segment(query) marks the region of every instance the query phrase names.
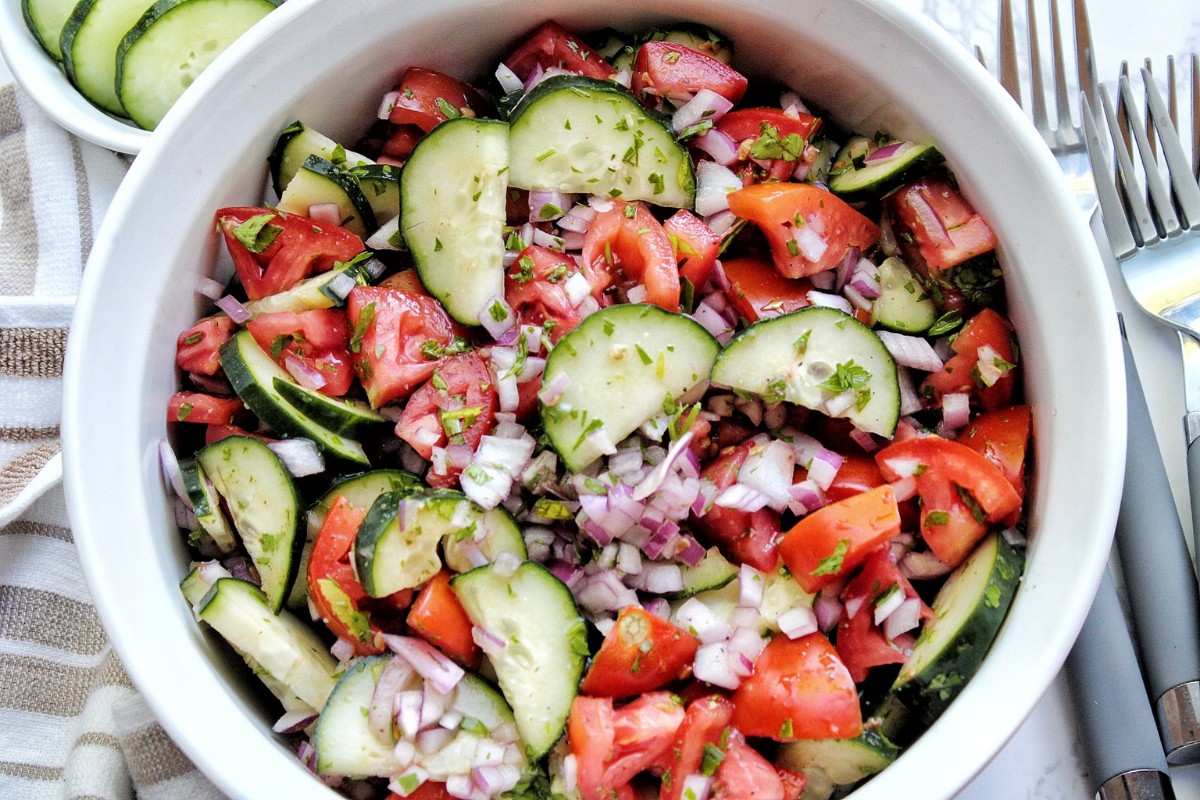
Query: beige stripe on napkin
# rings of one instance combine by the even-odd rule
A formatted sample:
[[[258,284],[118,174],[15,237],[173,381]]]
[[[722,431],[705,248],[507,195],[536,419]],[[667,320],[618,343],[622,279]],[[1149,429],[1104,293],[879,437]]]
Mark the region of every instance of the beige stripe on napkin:
[[[0,376],[27,378],[61,378],[67,340],[67,330],[63,328],[20,327],[16,328],[0,328]]]
[[[5,269],[0,271],[0,295],[28,295],[34,293],[38,252],[37,226],[32,196],[32,183],[24,146],[23,124],[15,94],[15,87],[10,85],[0,88],[0,206],[4,211],[0,226],[0,264],[5,264]]]

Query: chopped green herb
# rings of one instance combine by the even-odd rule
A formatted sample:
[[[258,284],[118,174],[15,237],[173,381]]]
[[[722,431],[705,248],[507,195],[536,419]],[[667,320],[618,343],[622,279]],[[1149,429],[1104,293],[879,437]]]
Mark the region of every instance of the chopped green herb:
[[[262,253],[268,248],[282,231],[282,227],[269,224],[275,217],[276,213],[266,213],[251,217],[238,225],[234,232],[234,237],[252,253]]]
[[[375,317],[375,303],[371,302],[362,307],[356,320],[353,334],[349,344],[349,351],[356,353],[361,352],[362,341],[373,322]]]
[[[851,543],[849,538],[841,538],[830,555],[820,561],[819,565],[809,573],[813,576],[834,575],[841,573],[845,557],[848,552]]]

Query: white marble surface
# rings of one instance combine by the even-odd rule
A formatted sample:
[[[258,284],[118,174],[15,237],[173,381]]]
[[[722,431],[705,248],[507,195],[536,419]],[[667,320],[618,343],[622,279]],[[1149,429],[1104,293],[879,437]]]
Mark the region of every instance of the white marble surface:
[[[1077,738],[1069,688],[1060,674],[1024,725],[993,761],[957,796],[956,800],[1085,800],[1092,796],[1082,759],[1083,745]],[[1165,68],[1167,54],[1180,58],[1200,49],[1200,2],[1196,0],[1091,0],[1090,13],[1100,78],[1113,81],[1123,58],[1139,66],[1143,58],[1152,57],[1157,70]],[[1124,312],[1129,333],[1185,529],[1190,527],[1182,430],[1183,398],[1176,336],[1157,327],[1134,306],[1110,262],[1110,274],[1119,308]],[[980,46],[989,64],[994,64],[996,11],[993,0],[896,0],[899,4],[931,16],[968,47]],[[1178,800],[1200,800],[1200,765],[1171,771]],[[0,84],[12,81],[7,67],[0,59]],[[1042,14],[1049,5],[1037,0]],[[1014,2],[1023,15],[1024,3]],[[1047,33],[1050,25],[1043,21],[1042,30]]]

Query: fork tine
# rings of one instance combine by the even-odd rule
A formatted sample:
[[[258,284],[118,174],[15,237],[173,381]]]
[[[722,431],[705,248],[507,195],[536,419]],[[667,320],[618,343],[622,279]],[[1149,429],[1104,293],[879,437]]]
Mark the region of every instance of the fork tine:
[[[1094,102],[1097,98],[1096,70],[1089,18],[1084,0],[1074,0],[1072,8],[1072,19],[1075,36],[1075,46],[1079,85],[1080,89],[1088,95],[1089,101]]]
[[[1034,4],[1034,0],[1027,0],[1027,32],[1028,36],[1030,79],[1031,85],[1032,118],[1035,126],[1044,137],[1049,128],[1049,124],[1045,100],[1045,85],[1043,80],[1041,64],[1041,57]]]
[[[1193,178],[1183,147],[1158,88],[1149,72],[1143,70],[1143,80],[1145,85],[1146,103],[1166,162],[1172,190],[1188,227],[1193,230],[1200,230],[1200,187]],[[1173,214],[1168,195],[1168,209]]]
[[[1150,109],[1148,103],[1144,109],[1143,126],[1147,131],[1152,130],[1152,122]],[[1151,83],[1153,79],[1152,61],[1149,57],[1144,60],[1142,71],[1144,83],[1145,77],[1149,73]],[[1157,150],[1157,142],[1156,137],[1150,136],[1149,141],[1151,160],[1157,161],[1158,157]]]
[[[1000,0],[998,57],[1000,72],[1000,82],[1007,92],[1018,104],[1023,106],[1020,83],[1020,78],[1015,45],[1015,28],[1011,0]]]
[[[1133,166],[1129,150],[1126,144],[1110,97],[1106,87],[1101,86],[1100,93],[1104,112],[1117,160],[1117,170],[1125,199],[1133,216],[1134,235],[1143,246],[1159,242],[1158,231],[1145,200]],[[1122,115],[1122,119],[1129,120],[1129,115]],[[1128,82],[1127,76],[1123,76],[1121,81]]]
[[[1168,54],[1167,59],[1168,106],[1169,116],[1173,127],[1174,127],[1177,133],[1179,129],[1178,116],[1177,81],[1175,57]]]
[[[1094,177],[1103,224],[1112,249],[1117,259],[1122,260],[1134,254],[1138,250],[1138,245],[1125,214],[1116,186],[1116,180],[1109,166],[1110,155],[1106,153],[1097,128],[1097,122],[1086,92],[1081,92],[1081,106],[1085,141]],[[1102,99],[1106,101],[1106,92]]]
[[[1061,137],[1073,128],[1069,97],[1066,82],[1067,69],[1065,61],[1061,20],[1056,0],[1050,1],[1051,26],[1051,47],[1055,84],[1055,103],[1057,119],[1057,133]],[[1034,29],[1031,21],[1031,36]],[[1031,10],[1033,0],[1029,0]]]
[[[1120,81],[1120,92],[1132,133],[1137,146],[1153,208],[1162,234],[1167,237],[1177,235],[1181,228],[1171,200],[1170,193],[1162,179],[1153,148],[1150,145],[1146,127],[1134,112],[1137,107],[1134,100],[1130,81],[1127,76]],[[1147,70],[1143,69],[1142,73],[1148,93],[1154,79]]]

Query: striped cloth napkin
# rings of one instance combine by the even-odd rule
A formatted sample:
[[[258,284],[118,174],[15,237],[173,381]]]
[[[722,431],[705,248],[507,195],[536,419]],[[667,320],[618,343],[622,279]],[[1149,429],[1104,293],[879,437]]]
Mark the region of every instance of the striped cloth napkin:
[[[0,797],[26,800],[57,798],[183,800],[223,797],[172,743],[131,683],[92,606],[73,544],[60,483],[59,422],[62,365],[75,292],[99,222],[128,166],[125,158],[81,141],[59,129],[18,89],[0,85]]]

